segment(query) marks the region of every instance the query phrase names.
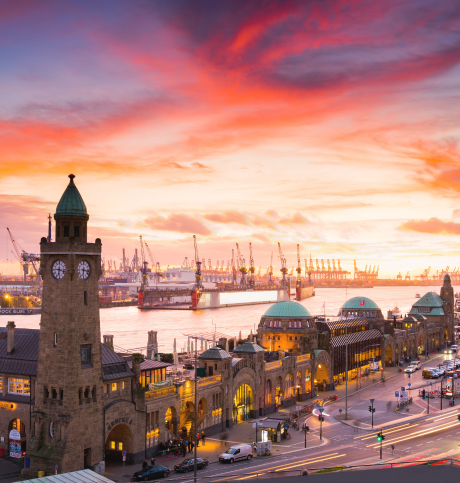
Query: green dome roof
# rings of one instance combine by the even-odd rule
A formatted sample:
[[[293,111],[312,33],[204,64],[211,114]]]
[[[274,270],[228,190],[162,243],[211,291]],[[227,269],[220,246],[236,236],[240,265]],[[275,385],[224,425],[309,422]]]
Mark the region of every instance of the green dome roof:
[[[451,280],[451,278],[449,274],[447,273],[446,273],[443,280],[446,282],[446,281],[450,282]]]
[[[310,318],[312,317],[308,310],[304,306],[297,302],[293,301],[282,301],[277,303],[272,306],[264,313],[263,317],[278,318]]]
[[[379,306],[372,300],[366,297],[353,297],[345,302],[342,307],[342,309],[365,310],[380,310]]]
[[[87,216],[87,212],[85,204],[73,180],[76,177],[72,174],[69,175],[70,181],[59,202],[56,211],[55,215],[62,216]]]

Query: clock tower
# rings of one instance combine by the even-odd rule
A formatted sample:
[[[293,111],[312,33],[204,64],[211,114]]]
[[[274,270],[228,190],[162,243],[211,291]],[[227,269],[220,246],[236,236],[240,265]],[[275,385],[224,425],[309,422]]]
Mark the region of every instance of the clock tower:
[[[30,476],[36,476],[38,471],[54,474],[56,466],[61,473],[89,468],[99,472],[104,471],[104,410],[98,290],[98,280],[101,274],[101,241],[98,237],[94,243],[87,243],[87,223],[89,218],[85,204],[74,182],[75,176],[71,174],[69,183],[59,202],[54,216],[56,228],[55,242],[48,242],[46,238],[41,239],[40,247],[43,288],[35,405],[32,414],[32,435],[27,452],[30,459]]]

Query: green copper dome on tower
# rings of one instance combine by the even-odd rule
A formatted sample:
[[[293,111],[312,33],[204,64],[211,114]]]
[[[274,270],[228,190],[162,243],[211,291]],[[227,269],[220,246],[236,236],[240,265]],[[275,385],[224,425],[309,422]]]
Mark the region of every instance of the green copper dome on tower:
[[[69,174],[70,182],[67,187],[62,196],[57,206],[55,216],[88,216],[86,206],[73,180],[75,177],[75,175]]]

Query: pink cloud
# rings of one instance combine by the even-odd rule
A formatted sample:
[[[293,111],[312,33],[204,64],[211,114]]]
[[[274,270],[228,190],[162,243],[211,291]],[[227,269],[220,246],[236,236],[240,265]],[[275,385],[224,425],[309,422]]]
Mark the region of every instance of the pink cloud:
[[[411,220],[404,223],[398,227],[399,230],[406,231],[411,231],[421,233],[431,234],[450,235],[460,235],[460,223],[450,222],[446,222],[434,217],[427,220]]]
[[[177,214],[172,214],[165,218],[159,216],[147,218],[145,222],[146,225],[153,230],[168,231],[182,233],[187,233],[205,235],[211,235],[212,233],[202,222],[194,218],[185,215]]]
[[[243,225],[248,225],[248,221],[244,215],[235,211],[228,211],[218,214],[210,214],[204,215],[204,218],[209,221],[216,223],[235,223]]]

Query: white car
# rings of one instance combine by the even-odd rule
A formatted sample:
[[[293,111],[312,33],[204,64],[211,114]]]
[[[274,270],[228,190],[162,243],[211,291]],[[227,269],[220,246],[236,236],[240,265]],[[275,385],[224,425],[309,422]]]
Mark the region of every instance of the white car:
[[[412,365],[410,365],[408,366],[404,369],[405,374],[406,373],[414,373],[416,371],[416,367]]]
[[[414,361],[409,364],[413,366],[417,369],[416,370],[422,369],[421,368],[421,366],[420,361],[416,360],[418,361]]]
[[[239,460],[250,460],[253,456],[253,446],[249,444],[243,444],[241,445],[237,445],[229,447],[226,452],[219,455],[219,461],[223,463],[233,463]]]

